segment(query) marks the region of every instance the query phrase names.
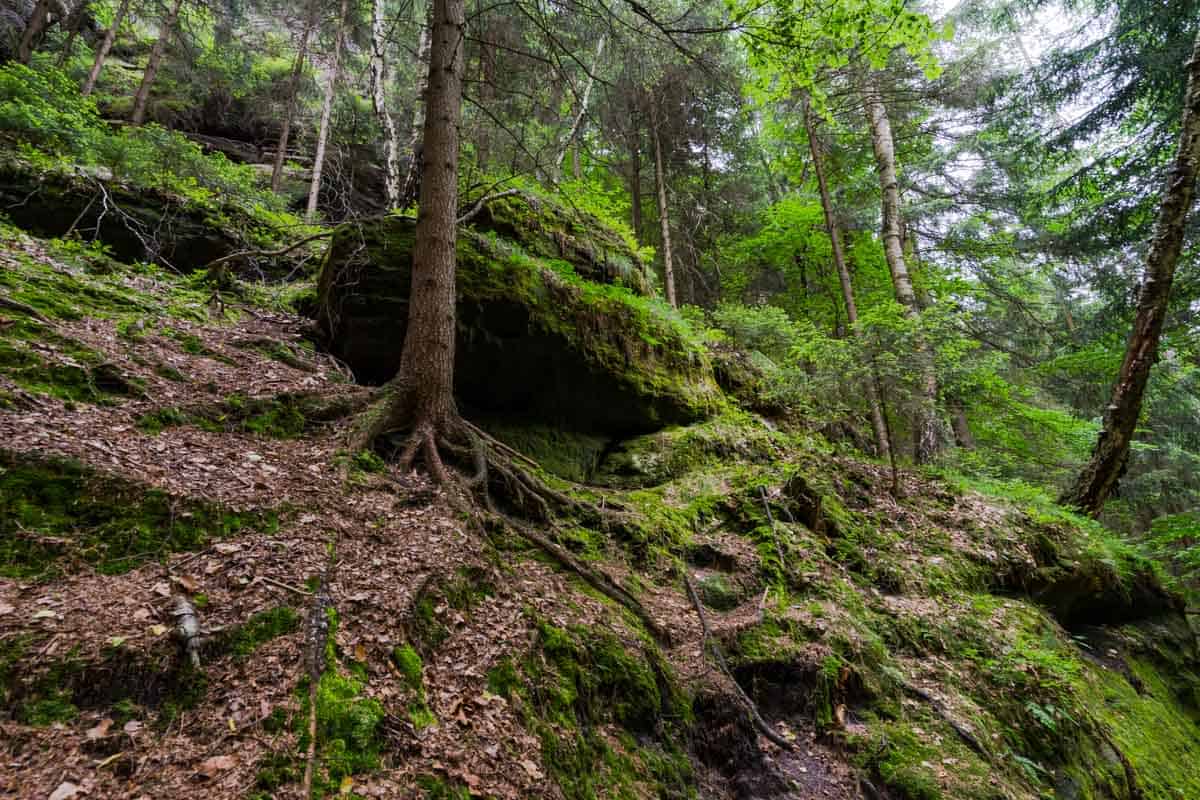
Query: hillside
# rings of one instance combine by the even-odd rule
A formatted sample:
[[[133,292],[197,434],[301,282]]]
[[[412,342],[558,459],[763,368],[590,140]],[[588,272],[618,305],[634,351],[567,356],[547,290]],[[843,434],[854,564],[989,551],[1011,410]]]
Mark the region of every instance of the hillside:
[[[0,570],[0,793],[16,797],[298,797],[311,763],[314,796],[493,798],[1061,798],[1175,800],[1200,796],[1200,656],[1182,601],[1162,586],[1157,568],[1105,527],[1061,509],[1027,484],[973,481],[932,470],[901,470],[896,494],[888,468],[811,431],[800,414],[780,415],[761,399],[755,363],[620,279],[637,272],[638,257],[588,219],[582,233],[563,228],[555,210],[523,206],[508,227],[481,220],[459,236],[461,404],[541,482],[576,503],[543,519],[516,504],[505,518],[455,499],[420,472],[402,473],[373,453],[346,451],[347,434],[374,391],[351,380],[366,371],[346,343],[355,320],[397,320],[405,298],[371,292],[361,305],[340,267],[357,259],[370,276],[403,271],[408,252],[402,219],[344,226],[333,239],[317,283],[237,283],[218,294],[197,275],[118,261],[99,247],[35,238],[4,221],[0,229]],[[375,359],[398,334],[369,328]],[[546,406],[531,408],[521,388],[537,387]]]

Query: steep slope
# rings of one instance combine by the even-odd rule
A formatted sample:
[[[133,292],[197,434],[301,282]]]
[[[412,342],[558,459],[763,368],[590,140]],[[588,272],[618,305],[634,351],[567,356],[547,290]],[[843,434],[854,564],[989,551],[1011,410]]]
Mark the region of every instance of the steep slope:
[[[368,797],[1187,798],[1200,796],[1200,653],[1177,600],[1161,588],[1152,566],[1105,530],[1059,510],[1026,486],[965,487],[953,479],[906,473],[896,499],[882,467],[754,415],[714,389],[705,414],[618,443],[610,429],[601,447],[566,446],[555,428],[512,413],[491,421],[508,442],[586,484],[544,478],[611,513],[559,520],[543,533],[571,554],[569,562],[626,590],[656,623],[655,631],[523,536],[463,518],[419,475],[397,475],[375,457],[341,450],[350,416],[369,394],[304,339],[310,323],[283,309],[304,287],[258,288],[220,306],[192,282],[71,245],[31,238],[5,225],[0,289],[0,791],[16,797],[298,797],[309,750],[309,666],[318,667],[314,794]],[[600,324],[643,299],[579,289]],[[178,635],[194,613],[206,635],[195,667]],[[524,252],[522,262],[555,271],[542,254]],[[328,645],[312,656],[313,631],[329,630]],[[694,341],[679,319],[659,323]],[[706,356],[693,378],[710,385]]]

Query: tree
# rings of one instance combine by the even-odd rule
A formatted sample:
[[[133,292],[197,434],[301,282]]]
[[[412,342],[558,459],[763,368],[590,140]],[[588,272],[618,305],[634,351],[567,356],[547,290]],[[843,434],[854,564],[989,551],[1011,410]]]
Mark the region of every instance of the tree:
[[[677,306],[675,287],[675,281],[670,231],[670,218],[666,184],[666,168],[661,140],[660,121],[656,98],[650,97],[648,101],[651,111],[651,136],[654,147],[654,161],[657,207],[660,225],[663,266],[664,289],[667,302],[673,307]]]
[[[1104,414],[1103,426],[1090,459],[1073,486],[1063,494],[1061,501],[1093,515],[1098,514],[1116,487],[1124,471],[1151,369],[1157,360],[1159,344],[1176,269],[1185,236],[1185,225],[1193,203],[1200,153],[1200,36],[1198,32],[1186,69],[1188,74],[1178,146],[1165,185],[1152,240],[1145,260],[1145,276],[1139,295],[1135,319],[1117,381]]]
[[[834,262],[839,278],[848,321],[847,329],[852,337],[856,334],[855,326],[859,317],[851,277],[842,248],[841,235],[826,180],[823,160],[809,103],[805,100],[802,111],[812,160],[813,171],[816,177]],[[877,452],[881,458],[891,457],[891,449],[886,421],[883,416],[877,383],[873,381],[866,386],[869,411]]]
[[[37,0],[17,48],[16,59],[20,64],[29,64],[31,59],[35,44],[38,39],[48,26],[51,9],[51,0]]]
[[[167,14],[162,21],[159,34],[152,47],[142,79],[134,98],[131,122],[136,126],[144,123],[146,116],[150,91],[154,83],[164,55],[167,42],[174,34],[177,21],[183,5],[183,0],[173,0]]]
[[[384,0],[372,0],[372,19],[370,73],[371,98],[374,112],[384,132],[385,170],[385,190],[388,209],[400,206],[399,152],[398,136],[395,121],[387,106],[387,92],[388,72],[386,55],[387,47],[384,12]]]
[[[398,374],[386,387],[383,402],[369,413],[363,432],[362,446],[370,445],[383,433],[396,430],[410,431],[398,464],[406,470],[420,451],[431,474],[444,483],[449,477],[438,451],[441,443],[451,438],[465,439],[453,394],[456,325],[455,300],[459,135],[461,117],[465,20],[464,0],[432,0],[430,47],[423,139],[419,210],[414,248],[408,322]]]
[[[106,31],[104,37],[96,51],[93,63],[82,89],[83,96],[87,96],[92,93],[108,55],[114,43],[120,27],[128,12],[131,0],[121,0],[114,15],[113,22]]]
[[[330,67],[322,108],[312,174],[306,212],[306,221],[311,223],[316,217],[327,140],[335,92],[340,78],[341,68],[341,54],[348,11],[349,0],[341,0],[339,15]]]
[[[883,247],[891,275],[896,298],[909,318],[918,318],[920,308],[904,255],[901,213],[894,141],[889,118],[880,91],[870,76],[864,80],[861,90],[875,157],[881,193]],[[922,338],[917,343],[920,368],[920,396],[914,422],[914,458],[919,463],[930,461],[940,448],[940,434],[936,408],[938,389],[932,351]]]
[[[282,182],[282,178],[292,123],[297,110],[301,79],[307,62],[309,40],[317,25],[318,7],[318,0],[308,0],[305,10],[306,14],[301,35],[287,88],[286,105],[274,159],[271,177],[271,189],[275,192],[279,192]]]

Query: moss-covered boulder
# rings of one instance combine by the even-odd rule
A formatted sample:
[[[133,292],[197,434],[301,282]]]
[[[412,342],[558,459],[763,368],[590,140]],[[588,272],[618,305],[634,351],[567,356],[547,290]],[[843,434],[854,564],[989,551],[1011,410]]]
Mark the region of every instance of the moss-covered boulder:
[[[519,239],[463,228],[458,238],[458,341],[456,387],[461,405],[479,414],[537,419],[574,430],[616,435],[643,432],[704,417],[719,404],[720,396],[704,346],[672,310],[621,285],[591,281],[597,262],[563,250],[573,261],[545,256],[551,235],[524,229]],[[318,321],[332,353],[350,365],[360,380],[374,384],[391,378],[398,368],[407,319],[415,224],[411,219],[392,217],[340,228],[332,241],[318,287]]]
[[[105,244],[116,259],[129,263],[140,261],[164,263],[183,271],[197,270],[220,257],[255,247],[262,232],[241,210],[230,207],[215,211],[166,193],[121,184],[101,169],[90,173],[37,168],[16,158],[0,158],[0,206],[15,225],[41,238],[61,237],[73,234]]]

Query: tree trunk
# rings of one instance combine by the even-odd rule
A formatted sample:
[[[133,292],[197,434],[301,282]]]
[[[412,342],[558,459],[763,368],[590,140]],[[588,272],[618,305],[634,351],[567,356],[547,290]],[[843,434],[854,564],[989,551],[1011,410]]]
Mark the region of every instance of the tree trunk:
[[[38,0],[29,19],[18,45],[16,59],[19,63],[29,65],[34,50],[35,42],[48,25],[48,17],[50,9],[50,0]]]
[[[1075,483],[1059,501],[1096,516],[1117,486],[1126,466],[1150,371],[1157,359],[1159,340],[1167,310],[1175,270],[1184,240],[1186,220],[1193,204],[1200,152],[1200,37],[1199,33],[1187,67],[1188,79],[1178,149],[1167,179],[1152,241],[1146,257],[1145,275],[1139,295],[1136,316],[1118,378],[1104,416],[1103,426],[1090,459]]]
[[[423,183],[421,172],[424,163],[422,133],[426,125],[430,105],[427,99],[432,73],[432,65],[428,77],[423,77],[418,87],[418,100],[410,133],[408,149],[410,160],[400,197],[400,207],[406,209],[413,204]],[[434,10],[432,6],[425,24],[421,29],[418,45],[418,65],[432,64],[431,39]]]
[[[289,82],[286,110],[282,122],[280,135],[275,155],[270,185],[273,192],[279,192],[282,182],[283,172],[293,119],[297,111],[300,81],[307,61],[307,53],[309,40],[316,25],[316,0],[309,0],[308,12]]]
[[[162,62],[167,42],[174,32],[175,25],[182,7],[183,0],[174,0],[166,18],[164,19],[160,33],[153,46],[144,72],[143,79],[135,95],[131,119],[132,125],[139,126],[144,123],[146,115],[150,91]]]
[[[67,24],[67,36],[56,64],[60,69],[64,67],[70,58],[83,21],[88,13],[90,4],[89,0],[82,0],[68,17]]]
[[[823,161],[816,135],[811,110],[806,99],[804,106],[804,117],[814,172],[816,176],[834,262],[839,278],[847,315],[849,336],[857,336],[856,325],[858,314],[850,273],[842,248],[841,235],[834,211],[825,176]],[[869,411],[878,457],[890,458],[890,444],[875,380],[871,380],[866,386]]]
[[[335,92],[340,77],[341,65],[341,53],[349,0],[341,0],[338,25],[336,32],[331,66],[323,103],[309,194],[306,212],[306,221],[312,223],[316,216],[327,140]]]
[[[399,156],[398,135],[394,119],[388,110],[386,100],[387,76],[386,47],[386,33],[384,15],[384,0],[373,0],[372,9],[372,51],[370,63],[373,111],[379,121],[384,134],[385,165],[385,191],[389,210],[398,206],[400,202]]]
[[[582,121],[586,113],[595,80],[595,74],[598,68],[605,44],[606,36],[602,34],[599,39],[592,65],[591,72],[588,76],[580,102],[579,108],[570,128],[563,140],[555,161],[555,176],[561,174],[561,168],[567,152],[576,141]],[[577,148],[575,154],[575,177],[579,178],[579,156]]]
[[[878,90],[868,77],[862,87],[865,110],[870,129],[881,190],[882,233],[885,255],[890,271],[896,299],[904,307],[906,316],[916,318],[919,312],[918,302],[904,257],[898,181],[893,137],[887,112]],[[936,408],[938,389],[932,354],[927,343],[920,339],[915,344],[920,371],[918,408],[914,420],[914,458],[919,463],[929,462],[941,447]]]
[[[121,0],[114,17],[112,24],[106,32],[100,46],[96,52],[92,67],[82,89],[82,96],[89,96],[93,91],[105,61],[112,47],[129,8],[131,0]]]
[[[631,130],[629,135],[630,157],[629,177],[631,201],[631,222],[636,242],[640,245],[644,242],[643,229],[643,222],[640,136],[636,106],[632,101],[630,107]]]
[[[464,0],[433,0],[431,42],[422,153],[423,160],[408,319],[399,372],[389,387],[391,394],[379,430],[412,428],[416,441],[425,444],[428,459],[435,459],[436,437],[458,418],[453,395],[455,340],[455,302],[457,183],[462,92],[465,15]]]
[[[664,288],[667,302],[673,307],[677,306],[670,234],[669,213],[667,200],[665,167],[658,125],[658,116],[653,98],[651,100],[651,123],[655,162],[655,177],[658,213],[660,224],[663,265]]]
[[[479,38],[479,86],[478,93],[480,106],[486,109],[494,108],[496,100],[497,50],[496,44],[491,37],[497,35],[495,31],[490,30],[482,33]],[[490,119],[484,118],[477,127],[475,133],[475,144],[476,164],[480,170],[486,173],[491,157],[492,142],[491,140]]]

